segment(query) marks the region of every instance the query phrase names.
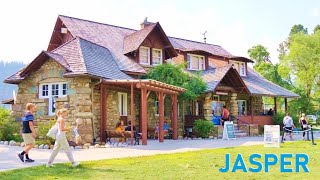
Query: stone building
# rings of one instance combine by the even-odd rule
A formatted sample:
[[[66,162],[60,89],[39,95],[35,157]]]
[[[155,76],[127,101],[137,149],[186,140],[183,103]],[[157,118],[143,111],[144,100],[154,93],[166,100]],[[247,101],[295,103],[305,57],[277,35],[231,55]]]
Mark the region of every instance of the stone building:
[[[164,120],[168,122],[173,130],[173,140],[183,134],[186,127],[192,127],[195,119],[203,118],[211,121],[215,116],[219,116],[219,109],[222,104],[226,105],[232,114],[243,123],[252,124],[272,124],[271,117],[262,115],[263,110],[262,101],[262,96],[275,97],[292,98],[299,96],[268,81],[249,68],[247,64],[254,62],[244,57],[234,56],[220,46],[167,36],[159,23],[152,23],[145,20],[141,25],[141,29],[137,30],[106,24],[65,16],[58,16],[47,50],[42,52],[26,67],[5,80],[6,83],[17,84],[19,88],[15,103],[12,107],[15,116],[21,117],[26,103],[33,102],[38,106],[36,121],[48,121],[55,118],[55,110],[64,107],[69,109],[68,121],[72,126],[78,118],[81,126],[80,133],[86,142],[91,142],[94,138],[101,142],[105,140],[104,131],[114,129],[116,124],[120,119],[126,123],[131,120],[143,134],[142,139],[143,144],[147,144],[147,131],[159,121],[162,127]],[[201,75],[207,84],[207,92],[194,101],[190,102],[178,102],[177,97],[184,89],[152,80],[140,80],[150,68],[163,63],[171,63],[176,64],[187,63],[186,71],[201,71]],[[161,143],[164,137],[159,137]]]

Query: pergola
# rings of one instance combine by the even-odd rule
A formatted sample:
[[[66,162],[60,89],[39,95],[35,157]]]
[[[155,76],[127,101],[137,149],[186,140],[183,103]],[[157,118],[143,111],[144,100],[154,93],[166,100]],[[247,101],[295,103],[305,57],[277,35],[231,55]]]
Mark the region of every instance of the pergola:
[[[172,124],[173,132],[173,139],[176,140],[177,138],[178,123],[177,120],[177,98],[178,94],[185,91],[185,89],[157,81],[153,80],[146,79],[144,80],[102,80],[100,88],[100,113],[101,117],[100,126],[100,137],[102,141],[105,141],[105,135],[107,115],[106,108],[107,110],[107,105],[106,101],[108,85],[113,86],[131,88],[130,114],[131,118],[131,144],[133,144],[133,138],[134,134],[133,130],[134,122],[134,89],[140,89],[141,93],[141,113],[140,115],[141,121],[142,145],[147,145],[147,100],[151,91],[155,92],[158,98],[159,102],[159,142],[163,142],[164,138],[164,133],[163,129],[164,123],[164,100],[166,95],[170,95],[172,104],[173,114]]]

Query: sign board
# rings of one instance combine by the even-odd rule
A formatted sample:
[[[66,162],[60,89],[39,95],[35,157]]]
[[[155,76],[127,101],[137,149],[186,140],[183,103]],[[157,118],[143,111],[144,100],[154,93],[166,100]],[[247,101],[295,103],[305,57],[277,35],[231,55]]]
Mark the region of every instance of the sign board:
[[[236,139],[235,133],[234,126],[233,122],[225,121],[224,123],[223,138],[224,139]]]
[[[280,126],[278,125],[264,125],[264,147],[275,147],[279,148],[280,146]]]

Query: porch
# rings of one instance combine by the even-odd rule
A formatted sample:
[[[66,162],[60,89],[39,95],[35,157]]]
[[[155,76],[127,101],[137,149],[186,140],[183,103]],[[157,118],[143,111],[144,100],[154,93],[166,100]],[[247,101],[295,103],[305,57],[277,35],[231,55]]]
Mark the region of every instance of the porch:
[[[101,141],[105,143],[106,139],[105,133],[107,126],[107,122],[112,119],[108,119],[107,106],[108,106],[107,99],[109,90],[113,90],[119,92],[124,92],[130,95],[130,112],[130,116],[131,128],[131,144],[133,144],[134,139],[134,135],[133,126],[138,127],[140,133],[142,138],[142,145],[147,145],[148,125],[148,99],[151,92],[154,92],[159,102],[159,143],[164,141],[164,102],[166,96],[170,97],[171,102],[172,114],[172,121],[171,125],[172,129],[172,139],[176,140],[178,136],[178,131],[177,98],[178,94],[185,91],[185,89],[160,82],[153,80],[102,80],[99,86],[100,90],[100,128],[99,133]],[[135,116],[135,107],[139,107],[139,114]],[[138,118],[139,128],[135,123],[135,118]],[[138,101],[135,100],[135,95],[139,97]],[[126,119],[126,117],[120,117],[120,119]]]

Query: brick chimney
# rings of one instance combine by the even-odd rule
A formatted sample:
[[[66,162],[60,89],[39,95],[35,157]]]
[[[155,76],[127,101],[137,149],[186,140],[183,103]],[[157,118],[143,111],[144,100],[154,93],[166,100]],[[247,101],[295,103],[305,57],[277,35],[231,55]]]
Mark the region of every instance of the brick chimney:
[[[148,22],[147,17],[146,16],[144,20],[140,25],[141,29],[142,29],[151,24],[152,24],[152,22]]]

